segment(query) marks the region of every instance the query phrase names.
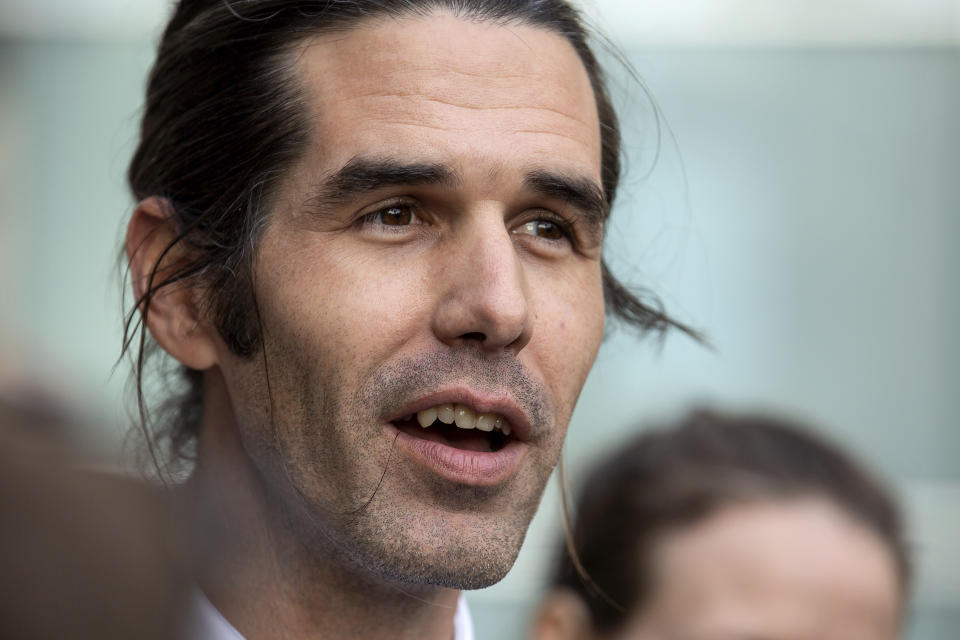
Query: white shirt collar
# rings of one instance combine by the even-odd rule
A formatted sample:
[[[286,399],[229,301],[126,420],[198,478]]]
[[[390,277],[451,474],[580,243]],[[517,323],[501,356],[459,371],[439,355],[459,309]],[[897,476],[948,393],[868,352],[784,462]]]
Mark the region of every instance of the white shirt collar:
[[[194,588],[191,598],[192,602],[187,617],[185,635],[186,640],[245,640],[243,636],[236,630],[216,608],[199,588]],[[458,599],[457,607],[454,617],[454,640],[474,640],[474,633],[472,619],[465,597],[461,592]]]
[[[191,601],[186,615],[184,636],[184,640],[245,640],[241,634],[234,628],[211,602],[200,588],[194,586],[189,597]]]
[[[467,605],[467,601],[462,592],[461,592],[458,599],[457,607],[454,618],[454,640],[474,640],[474,629],[471,614]]]

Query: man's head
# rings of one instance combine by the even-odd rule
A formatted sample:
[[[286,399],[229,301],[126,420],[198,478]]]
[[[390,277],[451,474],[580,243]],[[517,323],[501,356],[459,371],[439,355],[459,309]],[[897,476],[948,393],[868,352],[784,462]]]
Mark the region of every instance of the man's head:
[[[509,569],[560,449],[571,412],[603,335],[605,307],[644,328],[663,328],[673,322],[639,301],[609,275],[601,260],[603,229],[619,176],[617,124],[577,13],[562,1],[207,1],[180,2],[162,40],[148,89],[141,141],[128,173],[139,204],[129,227],[127,246],[139,308],[158,344],[184,366],[186,388],[170,436],[176,453],[199,439],[199,462],[228,450],[216,443],[233,436],[279,518],[308,546],[333,545],[352,562],[385,577],[458,587],[490,585]],[[456,426],[443,424],[450,410],[460,411]]]
[[[584,638],[688,638],[692,640],[723,638],[873,639],[897,637],[908,590],[909,568],[898,507],[879,482],[841,451],[798,427],[763,417],[731,417],[697,411],[674,428],[642,434],[602,463],[588,480],[580,496],[572,541],[582,573],[566,553],[554,578],[554,590],[540,611],[535,636],[538,640]]]

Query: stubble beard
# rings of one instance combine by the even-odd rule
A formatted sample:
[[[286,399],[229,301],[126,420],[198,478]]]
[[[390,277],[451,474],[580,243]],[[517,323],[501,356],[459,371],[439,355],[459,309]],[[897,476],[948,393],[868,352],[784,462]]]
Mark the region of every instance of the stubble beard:
[[[376,370],[351,397],[333,393],[319,397],[311,375],[298,379],[301,415],[278,451],[298,504],[291,521],[306,549],[317,550],[313,562],[342,564],[388,582],[470,589],[482,588],[500,581],[513,565],[560,451],[568,410],[558,423],[548,393],[528,375],[521,363],[514,358],[492,358],[476,352],[456,352],[413,358]],[[502,487],[473,487],[455,484],[416,467],[401,457],[380,430],[379,419],[424,392],[453,380],[479,390],[508,389],[534,424],[527,457],[519,473]]]

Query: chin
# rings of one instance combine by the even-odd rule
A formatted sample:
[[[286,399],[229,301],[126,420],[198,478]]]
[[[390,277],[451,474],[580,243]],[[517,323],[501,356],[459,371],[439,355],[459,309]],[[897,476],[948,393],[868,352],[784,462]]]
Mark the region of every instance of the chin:
[[[376,557],[380,561],[373,563],[365,562],[367,569],[387,581],[469,590],[488,587],[502,580],[513,566],[519,552],[523,536],[508,541],[491,539],[489,545],[463,544],[455,540],[452,545],[443,545],[431,548],[424,548],[422,541],[417,550],[404,552],[399,545],[388,550],[381,548],[367,558]]]
[[[461,590],[471,590],[489,587],[503,579],[512,567],[516,558],[516,553],[508,557],[494,558],[475,558],[471,561],[449,563],[445,562],[436,563],[436,557],[415,566],[394,567],[392,571],[385,567],[386,573],[383,577],[393,581],[442,587]]]

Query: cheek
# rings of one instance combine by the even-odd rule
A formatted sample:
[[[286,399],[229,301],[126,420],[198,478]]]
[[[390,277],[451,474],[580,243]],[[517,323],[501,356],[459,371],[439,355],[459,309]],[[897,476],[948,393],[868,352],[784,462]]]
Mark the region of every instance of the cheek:
[[[531,348],[546,381],[557,398],[571,411],[597,354],[604,332],[604,307],[599,269],[595,273],[589,272],[578,278],[572,278],[558,287],[554,281],[552,288],[543,288],[550,293],[540,297],[536,305],[535,325]]]
[[[308,249],[298,252],[285,263],[299,265],[295,270],[285,267],[261,287],[261,295],[267,298],[261,305],[276,324],[275,331],[278,336],[293,341],[292,347],[307,348],[314,355],[324,354],[324,358],[347,362],[355,362],[401,344],[408,336],[411,325],[421,316],[418,292],[421,284],[402,268],[372,260],[357,259],[356,253],[349,257],[330,247]]]

